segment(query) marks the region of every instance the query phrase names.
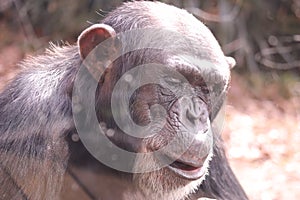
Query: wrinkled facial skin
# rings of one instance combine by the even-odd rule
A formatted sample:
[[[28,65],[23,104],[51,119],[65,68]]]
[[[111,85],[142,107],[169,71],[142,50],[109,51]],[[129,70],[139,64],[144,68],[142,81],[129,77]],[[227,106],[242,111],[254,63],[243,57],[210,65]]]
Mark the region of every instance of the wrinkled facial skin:
[[[213,108],[214,100],[219,98],[213,98],[222,96],[223,88],[217,88],[222,92],[209,90],[209,87],[214,88],[210,84],[208,79],[204,80],[201,76],[201,73],[194,70],[176,69],[177,73],[168,73],[168,76],[158,75],[161,84],[149,84],[141,86],[132,96],[129,104],[131,116],[135,123],[141,126],[145,126],[154,121],[154,125],[153,130],[157,130],[154,134],[142,140],[140,152],[152,152],[161,150],[159,154],[154,158],[154,162],[159,162],[162,160],[174,160],[171,164],[166,167],[166,171],[170,171],[171,175],[186,180],[196,180],[203,177],[207,172],[208,162],[211,158],[213,144],[210,128],[211,115]],[[159,128],[159,123],[165,116],[165,122],[162,128]],[[169,145],[174,138],[178,140],[168,148],[163,147]],[[155,127],[155,121],[157,121],[157,127]],[[224,81],[223,85],[227,85]]]
[[[165,167],[157,171],[151,172],[152,176],[146,178],[138,175],[134,175],[137,181],[153,178],[153,187],[147,186],[139,186],[150,191],[156,190],[155,185],[162,184],[158,181],[166,181],[164,185],[172,185],[172,187],[184,186],[193,181],[197,181],[197,186],[203,181],[208,171],[209,162],[212,158],[213,144],[213,138],[211,128],[211,123],[222,104],[227,88],[228,82],[227,78],[212,67],[210,70],[202,71],[201,66],[196,66],[192,67],[179,62],[180,58],[177,58],[176,66],[173,62],[164,61],[161,68],[155,68],[155,65],[148,67],[151,71],[142,71],[130,77],[137,81],[133,83],[128,83],[128,88],[133,87],[129,85],[142,85],[131,94],[124,92],[117,95],[130,97],[129,106],[129,116],[121,114],[123,117],[132,118],[133,122],[142,127],[150,125],[151,134],[143,138],[138,139],[122,131],[122,126],[113,137],[109,138],[116,144],[126,150],[141,153],[150,153],[154,152],[152,160],[141,160],[137,159],[135,167],[142,169],[150,165],[156,166],[160,163],[169,163]],[[142,84],[138,81],[146,79],[155,79],[155,83],[147,84]],[[130,74],[130,70],[117,77],[116,82]],[[170,184],[171,176],[177,180],[178,184]],[[101,89],[105,88],[114,84],[104,82]],[[110,95],[105,99],[100,101],[102,105],[110,100]],[[105,121],[108,117],[102,114],[100,121]],[[115,108],[114,106],[108,105],[107,108]],[[126,82],[121,86],[126,88]],[[152,177],[160,177],[158,180]],[[111,71],[117,68],[112,67]]]
[[[185,196],[185,190],[189,193],[197,188],[203,181],[208,173],[209,162],[212,158],[213,146],[211,127],[211,123],[214,119],[214,113],[218,113],[220,106],[223,102],[223,98],[227,89],[227,80],[217,81],[216,77],[223,75],[214,74],[212,81],[207,75],[204,79],[200,70],[193,70],[186,67],[179,68],[171,65],[165,67],[169,73],[158,72],[151,75],[159,79],[159,84],[150,84],[144,85],[138,88],[131,97],[129,107],[131,116],[135,123],[141,126],[146,126],[152,122],[154,133],[140,141],[138,151],[143,153],[160,151],[154,155],[152,159],[147,161],[136,159],[136,167],[142,168],[148,165],[156,165],[160,162],[166,162],[170,161],[170,164],[160,170],[149,173],[141,174],[134,174],[134,179],[139,188],[144,192],[147,197],[156,192],[155,198],[176,199],[175,194],[169,192],[179,187],[186,188],[180,191],[183,194],[178,196]],[[161,122],[164,118],[165,122],[161,128]],[[161,184],[161,188],[157,186]]]

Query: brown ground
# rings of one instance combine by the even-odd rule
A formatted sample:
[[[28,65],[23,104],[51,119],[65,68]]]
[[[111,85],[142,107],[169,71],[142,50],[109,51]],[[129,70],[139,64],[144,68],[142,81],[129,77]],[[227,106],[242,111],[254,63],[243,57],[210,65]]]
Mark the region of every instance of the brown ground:
[[[242,78],[233,74],[232,86],[229,93],[229,99],[226,111],[227,121],[224,136],[228,150],[228,156],[236,173],[250,198],[254,200],[267,199],[265,200],[298,199],[300,196],[300,173],[299,169],[300,165],[300,126],[299,122],[300,116],[300,98],[294,97],[289,100],[283,100],[280,96],[275,94],[271,97],[276,100],[271,101],[266,99],[256,99],[252,97],[247,90]]]
[[[300,97],[295,96],[287,100],[279,96],[277,87],[271,86],[267,88],[267,93],[266,97],[258,99],[253,96],[251,92],[247,89],[246,81],[240,76],[233,74],[232,83],[226,108],[226,124],[223,136],[226,143],[228,156],[237,175],[241,183],[252,200],[276,200],[287,199],[291,200],[300,198],[300,147],[300,126],[299,122],[300,116]],[[22,42],[22,37],[4,44],[3,40],[5,33],[0,32],[0,88],[20,70],[15,64],[24,57]]]

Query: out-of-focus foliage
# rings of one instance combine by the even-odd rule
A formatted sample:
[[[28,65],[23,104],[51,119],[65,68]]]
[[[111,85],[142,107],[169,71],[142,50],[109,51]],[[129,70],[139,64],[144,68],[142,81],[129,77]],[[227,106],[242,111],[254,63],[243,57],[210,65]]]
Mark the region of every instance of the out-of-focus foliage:
[[[260,69],[266,69],[259,66],[283,70],[296,68],[300,67],[300,0],[275,0],[269,1],[247,0],[214,0],[212,1],[186,1],[184,6],[201,19],[207,22],[208,26],[212,28],[217,37],[221,42],[225,53],[234,55],[237,60],[240,68],[247,66],[248,71],[254,72]]]
[[[233,55],[237,60],[240,67],[253,72],[258,70],[260,65],[270,68],[281,69],[299,68],[300,52],[300,0],[274,0],[270,1],[250,0],[211,0],[207,1],[199,0],[163,0],[163,2],[186,8],[207,24],[211,28],[221,42],[224,49],[225,53]],[[28,37],[48,37],[52,40],[70,38],[75,39],[79,32],[87,25],[87,21],[94,23],[110,10],[120,4],[121,0],[12,0],[1,0],[0,7],[1,18],[5,18],[12,26],[23,27]]]
[[[252,0],[161,0],[164,2],[185,8],[207,24],[211,28],[223,47],[225,54],[233,56],[237,61],[236,71],[253,73],[259,76],[263,75],[262,79],[273,79],[279,75],[285,74],[285,70],[288,70],[299,75],[300,59],[300,0],[274,0],[270,1]],[[0,0],[0,20],[3,21],[16,31],[25,32],[29,44],[33,45],[33,49],[41,48],[45,41],[54,41],[66,40],[71,42],[75,42],[78,35],[89,23],[94,23],[98,21],[109,11],[120,4],[122,0]]]
[[[1,0],[0,5],[0,9],[1,17],[6,19],[8,22],[25,29],[26,34],[34,34],[34,37],[43,37],[47,36],[52,39],[70,38],[74,38],[82,29],[88,25],[88,22],[93,23],[97,22],[98,20],[102,18],[101,16],[121,3],[120,0],[69,0]]]

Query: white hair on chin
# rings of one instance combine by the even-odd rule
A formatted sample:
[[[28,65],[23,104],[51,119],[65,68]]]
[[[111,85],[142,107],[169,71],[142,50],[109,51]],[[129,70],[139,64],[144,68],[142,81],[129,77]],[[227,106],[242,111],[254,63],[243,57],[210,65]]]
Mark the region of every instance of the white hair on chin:
[[[203,166],[206,170],[205,175],[198,179],[193,181],[190,181],[179,177],[169,170],[170,169],[164,168],[156,171],[145,173],[138,173],[134,174],[133,179],[138,189],[142,192],[145,199],[150,200],[155,200],[159,199],[166,200],[183,200],[196,191],[198,187],[203,181],[208,173],[209,163],[213,155],[211,151]],[[157,162],[153,156],[152,156],[150,161],[148,156],[147,158],[147,162],[141,157],[136,160],[136,164],[134,168],[137,169],[143,169],[151,167],[156,167],[158,166]]]

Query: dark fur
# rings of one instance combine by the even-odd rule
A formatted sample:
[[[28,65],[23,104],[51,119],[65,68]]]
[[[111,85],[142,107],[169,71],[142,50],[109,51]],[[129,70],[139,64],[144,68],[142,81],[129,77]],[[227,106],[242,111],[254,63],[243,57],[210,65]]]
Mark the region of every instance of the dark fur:
[[[60,191],[63,184],[63,176],[67,170],[66,176],[71,176],[77,183],[90,199],[100,198],[104,199],[131,199],[130,192],[135,193],[135,186],[131,185],[131,175],[110,169],[102,165],[91,156],[80,142],[74,142],[69,138],[76,133],[72,116],[71,97],[74,78],[81,64],[81,60],[77,46],[66,46],[62,48],[53,46],[43,55],[25,60],[21,65],[25,68],[4,90],[0,95],[0,199],[31,199],[35,200],[44,199],[61,199]],[[208,197],[220,199],[247,199],[246,195],[235,177],[227,161],[221,139],[218,135],[214,135],[214,156],[210,164],[209,174],[201,185],[196,193],[192,195],[191,199],[202,197]],[[152,8],[152,3],[129,3],[110,13],[102,22],[111,26],[119,33],[134,28],[156,28],[160,26],[165,26],[163,21],[159,21],[149,9]],[[120,58],[114,63],[120,67],[115,69],[112,83],[132,66],[158,60],[162,62],[166,55],[149,51],[145,52],[134,52]],[[203,46],[209,46],[204,51],[198,46],[194,47],[197,56],[209,59],[218,63],[221,50],[216,46],[210,44],[210,38],[197,38],[193,33],[189,33],[189,28],[183,24],[177,24],[174,31],[178,31],[193,39],[198,39],[203,42]],[[109,108],[111,102],[105,101],[105,96],[99,87],[98,92],[103,95],[96,101],[100,121],[105,121],[109,127],[115,126],[113,120],[106,115],[107,111],[100,111],[101,107]],[[81,169],[85,170],[94,175],[91,183],[85,183],[84,174]],[[185,12],[180,12],[175,11],[183,20],[186,16]],[[179,43],[180,47],[184,51],[193,47],[183,45]],[[96,188],[95,183],[102,186]],[[165,7],[169,9],[176,9],[172,7]],[[69,191],[65,187],[62,191]],[[170,40],[167,44],[175,42]],[[129,141],[134,144],[137,141]],[[63,197],[68,196],[63,193]]]

